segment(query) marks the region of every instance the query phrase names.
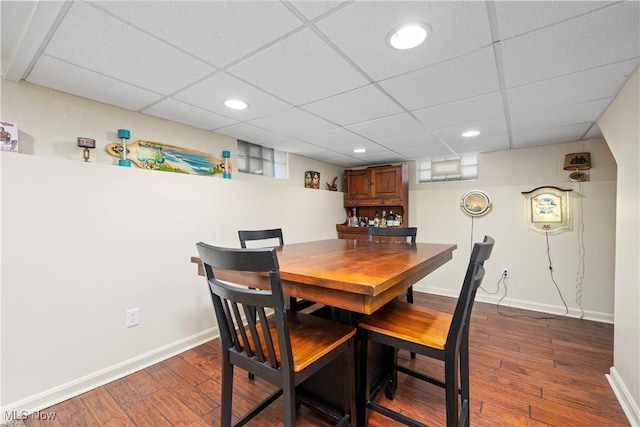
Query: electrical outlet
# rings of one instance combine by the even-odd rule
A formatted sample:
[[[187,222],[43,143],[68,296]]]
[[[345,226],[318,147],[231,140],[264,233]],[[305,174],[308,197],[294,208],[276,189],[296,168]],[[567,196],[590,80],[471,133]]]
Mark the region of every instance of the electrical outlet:
[[[505,278],[509,278],[510,276],[510,269],[507,267],[503,267],[502,272],[502,277]]]
[[[138,308],[134,308],[126,311],[126,326],[127,328],[135,326],[139,324],[139,310]]]

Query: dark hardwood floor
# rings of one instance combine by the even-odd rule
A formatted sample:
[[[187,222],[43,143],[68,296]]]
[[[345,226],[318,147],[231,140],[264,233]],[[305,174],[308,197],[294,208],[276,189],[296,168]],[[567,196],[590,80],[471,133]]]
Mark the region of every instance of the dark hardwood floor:
[[[470,338],[471,356],[471,426],[629,426],[628,422],[605,377],[612,365],[613,325],[570,318],[543,320],[515,316],[546,317],[541,313],[501,307],[498,315],[495,305],[476,303],[472,317]],[[219,425],[220,367],[220,351],[217,339],[131,375],[46,409],[42,413],[55,413],[55,419],[44,421],[31,416],[24,421],[27,426],[192,426]],[[444,396],[441,389],[399,373],[400,386],[392,404],[402,411],[433,426],[444,425]],[[249,381],[245,372],[235,369],[234,416],[238,416],[274,388],[262,380]],[[256,426],[274,426],[282,424],[280,399],[249,424]],[[450,311],[455,301],[449,298],[415,293],[415,303]],[[323,426],[332,424],[302,406],[298,419],[299,426]],[[420,356],[412,362],[405,353],[400,353],[402,363],[413,364],[425,370],[442,368]],[[395,425],[384,417],[372,413],[369,426]],[[382,392],[378,399],[387,401]]]

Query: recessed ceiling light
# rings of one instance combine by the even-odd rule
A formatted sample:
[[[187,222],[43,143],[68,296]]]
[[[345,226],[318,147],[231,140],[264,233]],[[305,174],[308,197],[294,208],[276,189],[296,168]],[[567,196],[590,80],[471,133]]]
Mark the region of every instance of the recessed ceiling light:
[[[224,101],[224,105],[228,107],[229,108],[236,110],[243,110],[248,108],[248,103],[239,99],[228,99]]]
[[[464,137],[472,137],[476,136],[480,134],[480,132],[476,130],[472,130],[470,131],[465,132],[461,135]]]
[[[425,24],[417,23],[402,26],[393,30],[389,37],[389,42],[391,46],[397,49],[404,50],[413,48],[424,42],[428,36],[428,28]]]
[[[365,148],[357,148],[353,150],[354,153],[358,153],[358,154],[367,152]]]

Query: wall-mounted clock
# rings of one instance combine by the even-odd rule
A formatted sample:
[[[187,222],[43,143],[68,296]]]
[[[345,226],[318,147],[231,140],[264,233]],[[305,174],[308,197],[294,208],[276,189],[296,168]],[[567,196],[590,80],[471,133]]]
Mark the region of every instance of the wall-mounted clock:
[[[488,213],[492,207],[492,203],[490,197],[486,192],[478,190],[473,190],[466,193],[461,199],[460,206],[464,213],[470,216],[475,217],[484,215]]]

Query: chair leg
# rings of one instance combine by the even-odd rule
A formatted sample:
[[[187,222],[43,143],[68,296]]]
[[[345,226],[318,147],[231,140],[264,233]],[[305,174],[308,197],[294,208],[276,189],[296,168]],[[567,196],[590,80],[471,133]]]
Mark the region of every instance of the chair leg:
[[[355,421],[356,415],[356,397],[355,380],[354,376],[355,370],[355,341],[351,339],[343,357],[343,380],[347,383],[343,385],[343,410],[345,415],[349,413],[350,419],[349,425],[355,427],[356,423]]]
[[[284,423],[284,427],[294,427],[296,423],[296,400],[295,387],[294,382],[292,378],[289,379],[287,378],[283,387]]]
[[[385,360],[384,365],[390,369],[390,379],[388,383],[385,388],[385,394],[387,398],[391,400],[395,398],[395,394],[397,390],[398,384],[398,374],[395,368],[397,361],[398,349],[393,347],[387,346],[385,348]]]
[[[296,308],[297,302],[297,298],[293,297],[286,297],[285,295],[284,301],[285,309],[289,311],[297,311],[297,306]]]
[[[464,425],[466,427],[470,427],[470,402],[469,379],[470,372],[469,363],[469,354],[468,331],[467,329],[463,335],[460,350],[460,377],[461,403],[465,408],[465,401],[466,403],[466,411]]]
[[[456,427],[458,423],[458,358],[456,354],[445,356],[445,374],[446,414],[446,423],[447,427]]]
[[[221,418],[220,422],[222,426],[231,426],[233,386],[233,365],[227,360],[223,361],[222,378],[221,399],[222,401]]]
[[[358,380],[356,410],[356,425],[359,427],[365,427],[367,424],[367,403],[370,397],[370,386],[368,380],[367,364],[368,360],[368,333],[364,330],[358,330],[358,338],[360,343]]]
[[[413,304],[413,288],[411,287],[410,286],[407,290],[407,302]],[[416,353],[412,352],[410,354],[410,358],[413,359],[417,358],[416,357]]]

